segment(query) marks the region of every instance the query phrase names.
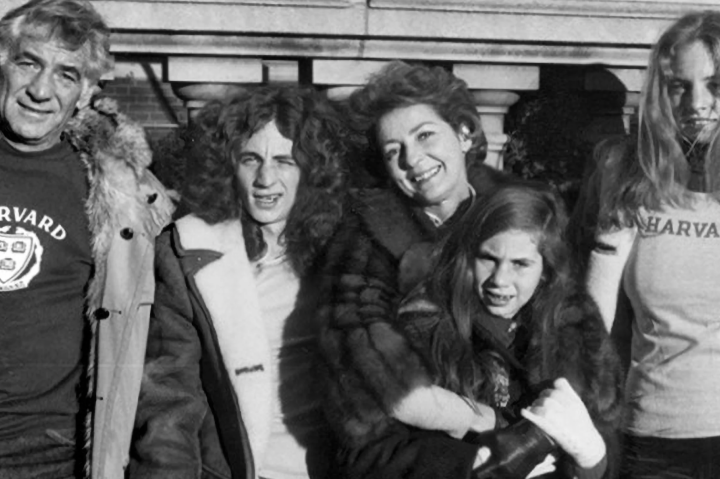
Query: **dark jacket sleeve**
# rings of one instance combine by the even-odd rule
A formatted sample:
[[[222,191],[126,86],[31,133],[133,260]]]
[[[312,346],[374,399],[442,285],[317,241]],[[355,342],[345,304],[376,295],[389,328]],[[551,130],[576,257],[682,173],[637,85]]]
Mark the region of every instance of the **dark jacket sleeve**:
[[[170,479],[199,478],[201,473],[201,460],[199,431],[208,408],[200,378],[200,363],[201,349],[196,330],[193,325],[193,313],[184,277],[178,260],[172,248],[170,231],[166,231],[157,239],[155,266],[156,284],[156,296],[150,319],[148,343],[143,377],[137,412],[129,472],[131,478],[166,478]]]

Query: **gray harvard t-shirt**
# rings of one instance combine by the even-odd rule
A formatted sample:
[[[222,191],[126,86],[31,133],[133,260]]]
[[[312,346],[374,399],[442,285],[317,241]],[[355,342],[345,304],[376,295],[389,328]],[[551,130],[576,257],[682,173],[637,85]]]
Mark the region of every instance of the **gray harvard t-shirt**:
[[[67,144],[63,143],[43,152],[25,153],[17,151],[0,138],[0,323],[2,330],[0,337],[0,439],[43,433],[48,429],[74,429],[79,408],[78,391],[82,370],[83,313],[85,289],[92,270],[90,238],[83,202],[87,194],[86,176],[81,162]]]
[[[629,408],[628,430],[632,435],[677,438],[720,436],[720,203],[704,193],[693,193],[694,203],[689,209],[667,207],[657,211],[643,213],[644,225],[640,226],[624,274],[624,287],[632,304],[635,316],[633,324],[632,361],[628,377],[626,394]]]

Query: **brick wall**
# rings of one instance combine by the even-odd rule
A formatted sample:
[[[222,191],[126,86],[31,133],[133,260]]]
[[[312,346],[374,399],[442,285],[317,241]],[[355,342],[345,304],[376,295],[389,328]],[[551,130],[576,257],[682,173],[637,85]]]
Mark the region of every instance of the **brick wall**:
[[[154,140],[158,139],[172,131],[180,124],[185,124],[187,120],[187,114],[182,101],[173,94],[170,84],[151,79],[140,79],[130,76],[112,79],[104,83],[103,94],[117,100],[119,104],[121,111],[144,126],[150,138]]]

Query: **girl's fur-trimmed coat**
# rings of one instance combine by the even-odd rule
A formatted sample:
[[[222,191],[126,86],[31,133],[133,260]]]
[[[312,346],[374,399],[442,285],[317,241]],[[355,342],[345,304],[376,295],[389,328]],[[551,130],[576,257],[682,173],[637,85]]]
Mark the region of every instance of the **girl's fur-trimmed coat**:
[[[79,111],[66,127],[64,134],[76,150],[87,171],[89,190],[85,206],[92,238],[93,275],[87,289],[86,300],[87,322],[89,331],[85,410],[84,455],[83,478],[122,478],[127,461],[144,359],[150,308],[154,297],[153,263],[155,238],[172,217],[173,205],[165,189],[148,169],[152,156],[142,128],[120,113],[114,101],[107,99],[95,99],[90,106]]]
[[[558,309],[552,331],[543,335],[539,322],[520,320],[520,328],[524,328],[527,345],[525,350],[517,351],[521,375],[526,379],[526,385],[518,405],[524,406],[557,378],[565,377],[584,402],[593,421],[606,442],[608,468],[604,477],[615,477],[618,472],[619,449],[618,434],[622,412],[622,387],[623,379],[618,357],[595,304],[585,292],[570,292]],[[424,354],[429,371],[434,369],[426,351],[430,351],[433,332],[447,348],[452,348],[459,340],[451,328],[449,314],[429,300],[424,288],[418,288],[400,306],[399,320],[411,344]],[[494,406],[492,377],[494,377],[498,343],[475,331],[473,341],[475,383],[487,387],[479,387],[477,401]],[[563,463],[563,472],[571,476],[576,473],[569,458]]]

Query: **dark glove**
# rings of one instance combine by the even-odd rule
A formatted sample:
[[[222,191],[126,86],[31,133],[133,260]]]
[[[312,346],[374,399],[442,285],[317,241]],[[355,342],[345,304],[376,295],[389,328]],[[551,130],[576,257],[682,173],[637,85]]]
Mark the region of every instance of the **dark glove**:
[[[464,440],[490,449],[491,455],[487,462],[472,471],[472,479],[523,479],[552,452],[557,449],[549,437],[537,426],[524,418],[518,422],[503,429],[479,433],[468,433]]]

